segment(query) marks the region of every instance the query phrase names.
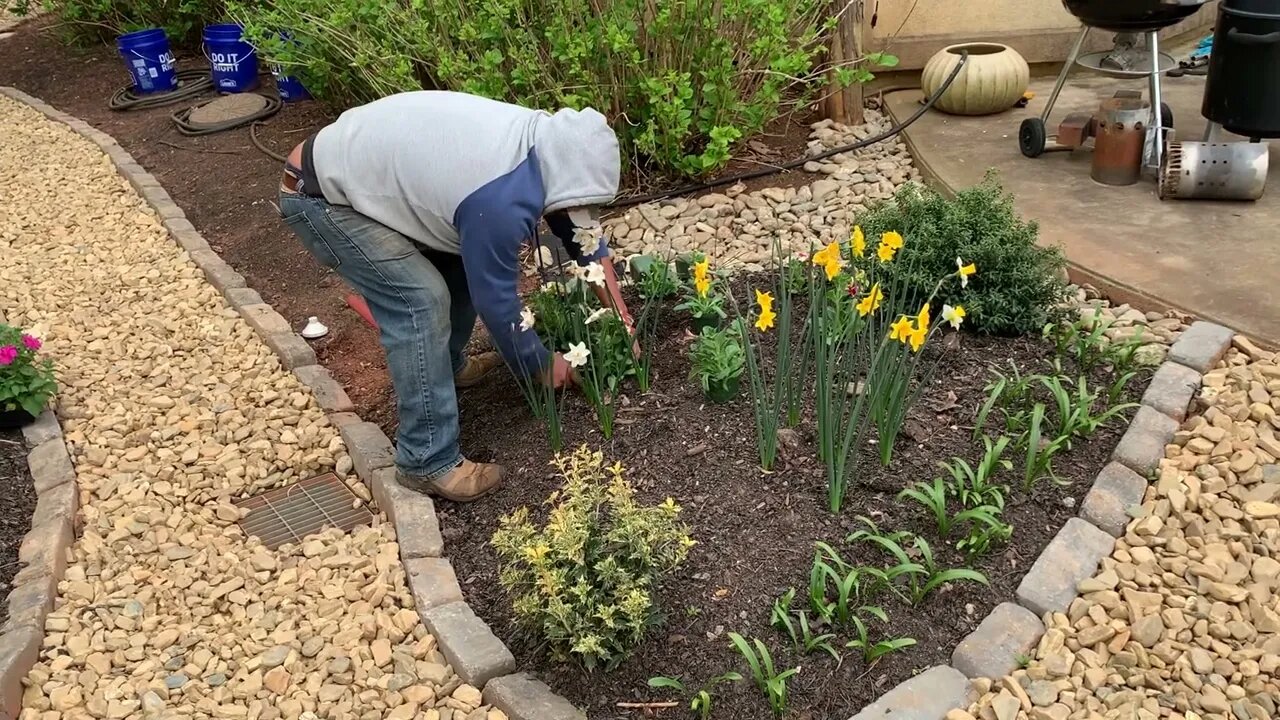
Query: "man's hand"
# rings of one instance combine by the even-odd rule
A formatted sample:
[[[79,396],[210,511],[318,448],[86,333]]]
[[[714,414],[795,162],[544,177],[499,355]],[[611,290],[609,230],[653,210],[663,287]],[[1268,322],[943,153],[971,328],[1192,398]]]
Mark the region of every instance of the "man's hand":
[[[559,352],[553,354],[551,362],[542,375],[542,382],[556,389],[562,389],[574,383],[573,369]]]

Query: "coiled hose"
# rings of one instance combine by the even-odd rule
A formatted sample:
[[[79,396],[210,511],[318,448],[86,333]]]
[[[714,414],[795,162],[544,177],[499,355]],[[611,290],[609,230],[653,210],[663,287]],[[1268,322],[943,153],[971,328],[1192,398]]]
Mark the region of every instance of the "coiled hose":
[[[774,166],[715,179],[707,182],[695,183],[669,190],[643,195],[620,198],[605,206],[609,208],[623,208],[664,199],[670,197],[685,195],[717,187],[766,176],[801,166],[809,162],[815,162],[838,154],[857,150],[890,138],[900,133],[926,113],[947,90],[966,64],[969,56],[967,52],[962,51],[960,60],[938,89],[922,103],[921,107],[907,119],[879,135],[825,151],[817,155],[805,156]]]
[[[140,95],[135,92],[133,84],[126,85],[115,92],[109,100],[109,108],[114,111],[125,111],[147,109],[164,106],[192,99],[213,89],[213,82],[208,70],[183,70],[177,73],[177,89],[168,92]]]

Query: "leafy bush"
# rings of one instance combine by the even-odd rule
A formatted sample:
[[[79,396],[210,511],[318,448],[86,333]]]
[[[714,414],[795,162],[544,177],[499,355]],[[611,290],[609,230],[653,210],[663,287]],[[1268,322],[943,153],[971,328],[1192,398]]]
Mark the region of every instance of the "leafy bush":
[[[906,185],[889,201],[865,213],[859,220],[868,238],[895,229],[908,239],[914,250],[914,262],[890,264],[885,270],[910,283],[916,295],[927,298],[941,275],[955,272],[957,256],[977,265],[979,272],[965,287],[958,283],[945,283],[938,293],[938,302],[966,307],[966,324],[981,332],[1000,335],[1034,334],[1061,315],[1059,305],[1067,298],[1063,257],[1059,249],[1037,246],[1038,225],[1019,218],[1011,198],[991,175],[981,184],[959,192],[953,200],[945,198],[936,191],[916,185]]]
[[[559,659],[577,659],[588,669],[617,666],[659,619],[652,592],[659,578],[682,563],[694,542],[678,519],[680,509],[670,498],[656,507],[640,507],[619,463],[605,469],[600,452],[591,453],[585,446],[570,455],[559,455],[554,462],[566,485],[547,500],[553,506],[546,525],[540,529],[532,523],[526,506],[503,518],[492,540],[501,563],[500,582],[513,597],[515,614],[526,627],[541,636]]]
[[[163,27],[172,43],[198,47],[203,26],[225,21],[225,5],[223,0],[42,0],[44,8],[60,15],[66,32],[74,42],[87,44],[113,40],[119,34],[154,27]],[[17,0],[13,7],[18,14],[24,14],[41,0]]]
[[[692,176],[711,171],[727,163],[732,143],[760,131],[787,102],[805,102],[788,90],[813,87],[825,78],[817,62],[823,51],[829,4],[821,0],[488,0],[479,4],[441,0],[232,0],[232,10],[267,58],[290,68],[317,97],[339,104],[423,88],[463,91],[543,109],[595,107],[612,119],[627,157]],[[839,80],[851,83],[868,79],[867,62],[893,64],[894,58],[878,55],[840,70]],[[293,42],[282,40],[279,30],[291,32]]]

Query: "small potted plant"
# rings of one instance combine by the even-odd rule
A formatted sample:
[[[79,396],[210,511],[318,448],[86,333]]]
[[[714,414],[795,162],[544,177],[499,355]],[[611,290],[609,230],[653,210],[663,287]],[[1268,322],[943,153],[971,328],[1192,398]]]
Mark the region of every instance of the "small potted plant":
[[[689,282],[692,276],[694,267],[699,264],[706,262],[707,259],[704,253],[698,251],[695,251],[679,255],[675,260],[677,276],[682,282]]]
[[[700,334],[704,328],[718,328],[725,315],[723,298],[712,291],[714,279],[710,269],[710,262],[704,258],[692,266],[692,287],[687,289],[689,295],[686,301],[676,306],[676,310],[688,310],[692,317],[691,327],[695,335]]]
[[[5,324],[0,324],[0,429],[14,429],[30,423],[38,416],[56,390],[56,385],[51,360],[36,357],[42,343],[39,339],[16,328]]]
[[[726,329],[704,328],[691,346],[691,379],[698,379],[706,398],[717,403],[726,403],[738,394],[740,379],[745,367],[745,357],[737,332]]]

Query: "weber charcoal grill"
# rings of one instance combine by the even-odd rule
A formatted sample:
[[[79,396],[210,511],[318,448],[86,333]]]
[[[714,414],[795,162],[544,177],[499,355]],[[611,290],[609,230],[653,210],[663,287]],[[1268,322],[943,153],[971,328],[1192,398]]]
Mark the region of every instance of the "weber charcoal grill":
[[[1280,0],[1222,0],[1214,36],[1214,46],[1210,59],[1202,113],[1211,123],[1206,141],[1210,140],[1217,127],[1254,140],[1280,137]]]
[[[1159,51],[1158,32],[1191,16],[1210,0],[1063,0],[1064,6],[1083,24],[1041,116],[1025,119],[1019,129],[1019,146],[1023,155],[1033,158],[1046,152],[1048,137],[1046,127],[1054,106],[1073,67],[1079,65],[1104,74],[1125,78],[1147,77],[1149,82],[1150,119],[1145,128],[1148,166],[1160,167],[1164,133],[1173,126],[1172,112],[1161,100],[1160,78],[1163,73],[1177,65],[1172,57]],[[1082,46],[1093,29],[1116,33],[1113,50],[1081,55]],[[1082,142],[1087,135],[1078,125],[1062,133]],[[1255,0],[1264,4],[1275,4],[1275,0]]]

